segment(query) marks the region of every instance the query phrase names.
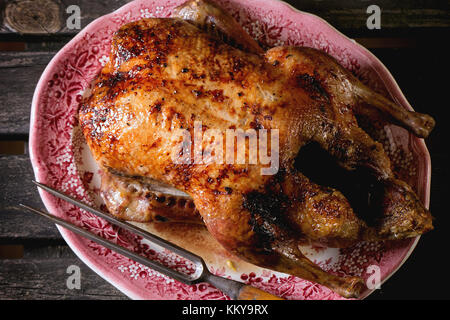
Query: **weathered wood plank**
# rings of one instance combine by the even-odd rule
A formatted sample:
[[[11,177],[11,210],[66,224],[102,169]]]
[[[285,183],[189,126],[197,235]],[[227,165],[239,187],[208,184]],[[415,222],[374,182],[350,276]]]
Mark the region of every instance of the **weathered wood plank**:
[[[7,1],[4,20],[0,29],[0,34],[6,36],[25,34],[73,36],[80,30],[71,30],[66,26],[69,15],[65,10],[71,5],[78,5],[81,11],[81,24],[82,28],[98,17],[109,13],[131,1],[129,0],[100,0],[96,1],[80,0],[65,0],[61,1],[51,0],[34,0],[35,8],[29,9],[29,1],[21,0]],[[416,1],[400,0],[396,1],[380,0],[376,3],[382,10],[382,29],[387,30],[405,29],[436,28],[444,28],[450,26],[448,2],[436,0],[428,1]],[[296,8],[318,15],[326,20],[338,29],[348,31],[353,36],[352,30],[359,34],[371,35],[373,31],[367,29],[366,22],[368,15],[366,11],[370,3],[364,1],[350,0],[325,0],[321,1],[313,0],[287,0],[287,2]]]
[[[62,243],[63,240],[56,227],[56,226],[37,216],[27,212],[22,209],[15,206],[0,209],[0,242],[5,243],[25,243],[39,240],[44,242],[57,243]],[[21,202],[29,203],[23,200]]]
[[[44,208],[36,187],[31,182],[34,177],[28,155],[0,155],[0,191],[0,241],[5,242],[16,242],[33,239],[60,241],[62,238],[55,226],[47,221],[35,215],[25,212],[22,208],[18,207],[19,202],[38,208]]]
[[[5,300],[13,299],[28,300],[35,299],[42,300],[46,299],[57,300],[63,299],[68,300],[78,299],[93,300],[109,299],[116,300],[123,300],[128,298],[115,288],[92,271],[73,254],[67,246],[32,249],[26,247],[24,252],[31,251],[26,253],[23,259],[17,259],[0,260],[0,299]],[[78,266],[80,269],[80,289],[69,289],[66,283],[68,278],[73,272],[67,273],[68,266]]]
[[[62,19],[61,18],[60,5],[56,2],[52,0],[36,0],[34,1],[8,1],[6,4],[3,17],[4,21],[4,25],[14,32],[27,33],[57,33],[61,28]]]
[[[69,6],[75,5],[80,8],[80,20],[82,28],[97,18],[114,11],[132,0],[102,0],[98,1],[80,0],[36,0],[32,1],[26,0],[16,0],[12,1],[6,1],[4,18],[0,30],[0,34],[9,34],[13,33],[22,34],[42,35],[57,34],[63,36],[76,34],[79,30],[72,30],[67,27],[67,20],[72,13],[66,11]]]
[[[27,135],[29,130],[29,117],[31,102],[35,87],[44,69],[53,56],[55,52],[0,52],[0,135],[16,134],[19,135]]]
[[[66,245],[46,245],[31,243],[24,245],[24,247],[22,259],[32,260],[43,259],[41,260],[48,259],[59,259],[59,258],[63,259],[72,258],[76,256],[71,249]]]

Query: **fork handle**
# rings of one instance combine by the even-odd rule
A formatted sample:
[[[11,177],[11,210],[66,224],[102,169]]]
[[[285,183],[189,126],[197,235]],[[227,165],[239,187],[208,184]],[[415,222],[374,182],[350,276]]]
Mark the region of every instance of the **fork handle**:
[[[238,300],[286,300],[279,297],[271,294],[262,290],[249,285],[246,285],[240,282],[230,279],[222,277],[215,275],[204,269],[203,280],[211,284],[229,296],[233,299]]]
[[[246,285],[244,285],[240,290],[238,295],[237,300],[286,300],[282,298],[271,294],[267,292],[252,286]]]

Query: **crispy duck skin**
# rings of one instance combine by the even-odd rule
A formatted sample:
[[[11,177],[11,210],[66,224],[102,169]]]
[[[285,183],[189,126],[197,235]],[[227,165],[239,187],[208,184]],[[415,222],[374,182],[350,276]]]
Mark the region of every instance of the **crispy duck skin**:
[[[179,192],[175,194],[167,194],[171,190],[154,181],[146,179],[142,177],[126,177],[116,174],[108,172],[102,172],[100,194],[104,201],[110,213],[121,219],[139,222],[190,222],[200,224],[202,223],[201,217],[196,209],[192,199],[187,194],[183,194]]]
[[[235,47],[224,42],[202,26],[213,21],[231,39],[236,33],[236,25],[229,22],[230,16],[208,1],[196,1],[184,4],[181,18],[159,19],[145,19],[123,26],[113,37],[110,60],[94,82],[91,94],[83,100],[79,113],[80,121],[87,142],[96,160],[110,179],[105,185],[104,191],[134,177],[157,181],[181,191],[191,198],[209,232],[229,251],[251,263],[323,284],[345,297],[357,297],[365,287],[359,277],[339,277],[325,272],[303,256],[297,245],[304,239],[340,246],[363,240],[398,239],[415,236],[432,229],[431,216],[408,185],[394,176],[389,159],[380,144],[369,137],[357,124],[355,114],[371,115],[376,113],[420,136],[426,136],[434,125],[433,119],[426,115],[406,111],[363,85],[329,55],[310,48],[278,47],[262,52],[246,37],[234,38]],[[194,121],[201,121],[204,129],[215,129],[225,133],[225,129],[279,129],[279,169],[276,175],[261,175],[262,164],[176,164],[172,159],[173,154],[179,152],[180,137],[174,133],[178,128],[186,129],[194,136]],[[345,169],[367,168],[384,187],[380,203],[381,217],[376,227],[370,227],[356,216],[346,198],[337,190],[315,184],[294,168],[294,161],[302,146],[313,141],[332,154]],[[104,196],[114,214],[123,215],[123,208],[115,206]],[[152,219],[147,216],[122,215],[122,217],[143,221]],[[198,15],[187,15],[186,10],[200,10]],[[196,212],[192,208],[185,213],[192,219]],[[188,16],[196,21],[188,22],[182,19]],[[169,208],[165,214],[174,214]],[[131,189],[131,197],[137,196]]]

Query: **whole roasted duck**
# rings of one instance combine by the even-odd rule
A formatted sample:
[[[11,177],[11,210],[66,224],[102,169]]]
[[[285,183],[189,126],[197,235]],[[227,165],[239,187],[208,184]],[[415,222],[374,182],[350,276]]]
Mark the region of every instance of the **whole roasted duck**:
[[[358,126],[357,116],[391,122],[404,127],[420,137],[426,137],[435,124],[430,116],[408,111],[368,88],[327,54],[311,48],[277,47],[265,51],[225,12],[209,1],[197,0],[188,2],[175,10],[172,19],[143,19],[123,26],[114,34],[110,60],[95,80],[90,94],[82,103],[79,114],[80,122],[89,147],[104,173],[102,180],[102,194],[109,210],[117,216],[134,221],[179,220],[205,224],[212,236],[233,254],[256,265],[287,273],[325,285],[345,297],[357,297],[365,286],[359,277],[339,277],[323,271],[304,256],[298,248],[301,243],[312,242],[341,247],[365,240],[374,241],[414,237],[432,229],[432,218],[408,184],[396,178],[391,168],[391,163],[381,144],[375,141]],[[174,163],[173,155],[180,152],[179,130],[185,130],[193,136],[198,122],[202,133],[211,128],[224,133],[227,129],[264,130],[270,136],[277,132],[278,149],[270,149],[279,162],[273,174],[261,174],[268,165],[258,160],[253,163],[188,162]],[[340,191],[316,184],[296,169],[294,162],[301,148],[311,142],[315,142],[335,158],[341,166],[349,170],[366,168],[382,187],[378,205],[380,215],[371,226],[360,218]],[[248,151],[232,147],[235,158],[249,156]],[[203,142],[198,152],[205,155],[207,146]],[[196,155],[195,151],[189,154],[192,161]]]

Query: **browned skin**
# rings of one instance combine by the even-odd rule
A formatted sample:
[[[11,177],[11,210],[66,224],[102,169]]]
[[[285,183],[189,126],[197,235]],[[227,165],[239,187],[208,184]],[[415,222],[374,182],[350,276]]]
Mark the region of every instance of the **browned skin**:
[[[151,181],[147,181],[141,177],[125,177],[115,174],[110,173],[106,171],[102,173],[101,186],[101,195],[107,207],[109,212],[122,219],[140,222],[190,222],[200,224],[202,223],[200,215],[196,209],[193,200],[187,195],[171,195],[162,188],[157,192],[159,186]]]
[[[301,238],[331,244],[342,245],[365,239],[393,239],[409,237],[424,233],[432,228],[430,215],[407,184],[395,178],[390,167],[390,161],[379,143],[372,140],[357,124],[353,112],[362,112],[358,104],[362,95],[354,94],[352,88],[357,81],[330,57],[314,49],[285,47],[274,48],[261,55],[244,52],[212,37],[195,26],[180,19],[145,19],[123,26],[114,36],[110,60],[96,80],[91,95],[83,101],[80,111],[80,121],[88,144],[95,158],[104,170],[112,170],[128,177],[144,177],[163,182],[190,195],[209,232],[227,249],[243,259],[260,266],[291,274],[326,285],[345,297],[357,297],[364,287],[361,279],[355,277],[343,278],[326,273],[304,257],[297,247]],[[188,129],[193,137],[194,121],[202,121],[204,129],[213,128],[224,132],[228,128],[279,129],[280,170],[273,176],[264,176],[259,172],[263,165],[175,164],[170,156],[178,151],[179,140],[174,133],[177,128]],[[384,216],[375,228],[368,228],[365,222],[357,218],[347,200],[339,191],[316,185],[294,169],[293,162],[301,147],[311,141],[317,142],[349,170],[360,167],[367,167],[385,187],[380,206]],[[416,119],[415,114],[404,113],[395,104],[382,111],[402,123],[403,116]],[[427,126],[414,121],[414,133],[428,131]],[[418,114],[417,119],[427,118]]]

